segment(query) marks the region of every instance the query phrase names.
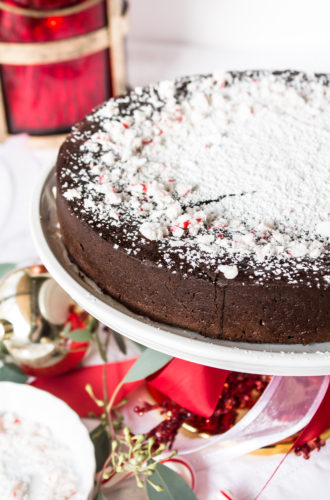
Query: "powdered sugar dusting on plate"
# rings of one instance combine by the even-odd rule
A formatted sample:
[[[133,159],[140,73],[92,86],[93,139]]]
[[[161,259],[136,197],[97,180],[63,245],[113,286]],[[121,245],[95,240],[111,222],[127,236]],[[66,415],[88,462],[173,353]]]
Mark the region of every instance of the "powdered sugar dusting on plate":
[[[234,279],[241,270],[248,268],[250,275],[261,281],[271,275],[295,283],[305,271],[319,281],[318,286],[327,286],[330,230],[330,200],[328,193],[330,173],[330,90],[327,77],[294,73],[247,72],[218,74],[163,82],[144,89],[139,88],[127,96],[107,102],[87,118],[91,128],[81,131],[79,127],[74,130],[71,141],[80,143],[79,155],[72,155],[71,167],[61,171],[63,196],[74,202],[73,209],[99,230],[99,234],[104,237],[112,229],[113,240],[135,256],[150,242],[157,245],[158,263],[175,271],[179,268],[186,274],[207,267],[228,279]]]

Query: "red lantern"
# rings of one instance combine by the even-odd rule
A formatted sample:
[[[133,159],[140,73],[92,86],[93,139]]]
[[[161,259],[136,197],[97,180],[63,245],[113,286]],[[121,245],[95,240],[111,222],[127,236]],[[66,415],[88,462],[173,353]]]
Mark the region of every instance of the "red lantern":
[[[67,133],[73,124],[80,120],[93,108],[110,97],[125,92],[125,83],[123,51],[124,35],[126,31],[126,3],[121,0],[0,0],[0,55],[2,96],[0,88],[0,138],[4,138],[9,134],[26,132],[33,136]]]

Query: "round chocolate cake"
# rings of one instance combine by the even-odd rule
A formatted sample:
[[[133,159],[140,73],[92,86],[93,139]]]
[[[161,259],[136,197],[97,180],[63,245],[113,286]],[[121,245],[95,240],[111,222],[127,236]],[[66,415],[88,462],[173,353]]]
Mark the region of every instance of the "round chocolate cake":
[[[330,201],[329,192],[330,170],[330,88],[328,76],[289,72],[251,71],[220,73],[161,82],[106,102],[77,125],[62,146],[57,160],[57,206],[63,241],[73,261],[107,293],[134,311],[158,321],[196,331],[209,337],[235,341],[281,343],[306,343],[330,341]]]

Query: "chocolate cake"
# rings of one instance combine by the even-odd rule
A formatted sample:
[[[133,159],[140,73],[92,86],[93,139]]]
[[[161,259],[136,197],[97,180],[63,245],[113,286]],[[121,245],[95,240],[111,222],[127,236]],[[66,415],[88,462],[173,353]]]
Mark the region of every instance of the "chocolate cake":
[[[330,88],[328,75],[293,72],[248,71],[221,73],[164,81],[111,100],[96,109],[74,128],[60,149],[57,164],[57,209],[64,243],[73,261],[107,293],[134,311],[158,321],[196,331],[208,337],[234,341],[280,343],[306,343],[330,341],[330,216],[329,182],[330,178]]]

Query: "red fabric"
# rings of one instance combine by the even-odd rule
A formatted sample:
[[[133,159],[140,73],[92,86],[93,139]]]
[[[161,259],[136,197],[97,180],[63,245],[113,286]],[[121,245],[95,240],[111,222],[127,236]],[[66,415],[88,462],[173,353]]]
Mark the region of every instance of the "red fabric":
[[[171,362],[155,375],[148,378],[148,382],[151,386],[175,401],[183,407],[201,416],[208,417],[212,415],[222,392],[224,384],[229,371],[209,367],[175,358]]]
[[[98,415],[102,413],[103,409],[98,407],[91,398],[86,391],[86,385],[89,384],[93,387],[93,392],[97,398],[103,400],[103,365],[97,365],[95,366],[87,366],[54,378],[39,378],[31,384],[34,386],[47,391],[66,402],[72,409],[78,413],[80,417],[87,417],[91,411]],[[107,386],[109,397],[112,394],[117,386],[132,366],[136,359],[130,359],[121,362],[111,363],[107,365]],[[127,396],[131,391],[143,383],[143,381],[138,381],[125,384],[116,398],[115,403],[117,403]]]
[[[223,370],[207,367],[175,358],[164,368],[148,379],[150,385],[192,412],[207,417],[213,413],[222,391],[228,372]],[[97,365],[80,368],[72,372],[52,378],[39,377],[32,385],[49,392],[63,400],[82,417],[86,417],[90,411],[99,415],[103,411],[91,399],[85,388],[87,384],[91,384],[96,397],[103,400],[103,365]],[[133,364],[135,359],[114,363],[108,363],[107,368],[108,391],[109,397]],[[115,401],[118,402],[125,397],[134,389],[143,383],[143,381],[124,384]]]
[[[310,422],[301,432],[294,444],[294,448],[314,439],[324,432],[330,425],[330,385],[318,409],[312,418]]]

